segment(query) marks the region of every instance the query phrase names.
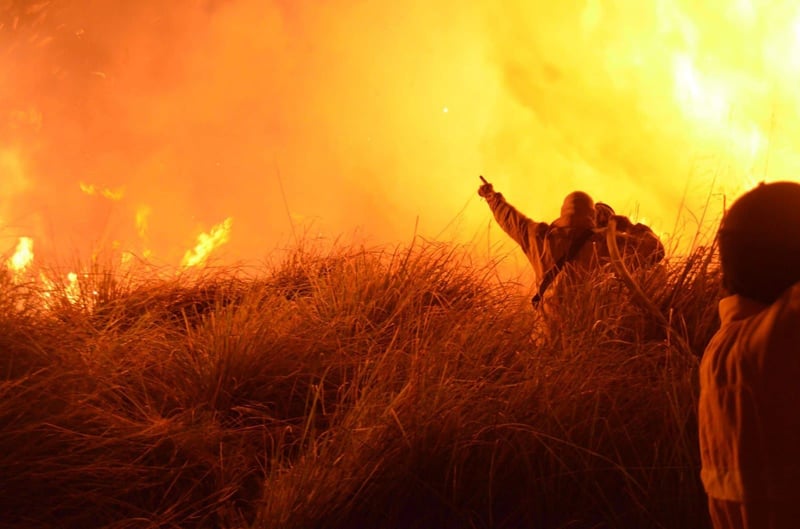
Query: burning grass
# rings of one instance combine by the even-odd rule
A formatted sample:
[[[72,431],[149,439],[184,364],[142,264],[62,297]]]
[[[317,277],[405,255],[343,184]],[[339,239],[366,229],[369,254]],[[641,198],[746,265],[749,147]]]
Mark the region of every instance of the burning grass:
[[[697,357],[716,326],[717,275],[708,249],[636,277],[669,324],[667,328],[610,276],[566,293],[576,300],[548,316],[536,315],[519,285],[499,282],[493,264],[474,264],[466,252],[448,245],[421,244],[406,250],[347,248],[327,252],[302,250],[251,278],[227,269],[161,280],[120,277],[109,271],[82,275],[78,295],[51,287],[46,310],[36,285],[18,285],[6,277],[0,292],[0,527],[223,527],[296,528],[409,527],[669,528],[706,526],[705,499],[698,477],[695,418]]]

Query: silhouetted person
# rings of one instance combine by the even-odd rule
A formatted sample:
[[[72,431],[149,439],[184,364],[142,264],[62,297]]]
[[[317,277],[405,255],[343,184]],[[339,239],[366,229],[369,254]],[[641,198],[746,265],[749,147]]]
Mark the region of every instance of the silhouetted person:
[[[718,236],[723,285],[728,295],[719,301],[721,326],[706,348],[700,365],[699,436],[702,467],[701,478],[708,496],[709,510],[714,528],[793,529],[800,526],[800,283],[800,184],[781,182],[760,185],[737,199],[723,219]]]
[[[481,177],[483,182],[478,191],[479,195],[485,198],[498,224],[520,246],[532,265],[538,282],[538,289],[533,301],[536,306],[544,297],[552,283],[565,277],[575,280],[609,262],[609,254],[606,239],[606,228],[598,228],[595,219],[596,212],[593,200],[586,192],[578,191],[568,194],[563,201],[559,217],[551,223],[534,221],[520,212],[506,201],[502,194],[494,191],[493,186]],[[640,241],[621,232],[617,238],[619,248],[625,257],[635,257]],[[660,246],[657,237],[654,241]],[[663,258],[663,246],[660,254]]]

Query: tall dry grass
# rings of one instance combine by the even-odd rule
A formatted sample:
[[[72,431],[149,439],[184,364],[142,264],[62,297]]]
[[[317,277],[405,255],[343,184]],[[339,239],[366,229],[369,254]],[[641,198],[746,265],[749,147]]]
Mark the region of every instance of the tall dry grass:
[[[94,270],[82,276],[80,296],[69,299],[63,287],[44,294],[40,282],[18,285],[5,278],[0,294],[0,527],[348,528],[359,527],[591,528],[705,528],[705,499],[700,482],[695,419],[698,356],[715,328],[718,277],[708,249],[635,275],[637,281],[667,323],[632,298],[626,287],[610,274],[560,293],[572,301],[544,314],[533,311],[524,287],[498,281],[494,263],[472,263],[467,251],[453,246],[419,242],[411,248],[311,250],[301,247],[284,260],[251,276],[224,269],[166,279],[120,276],[113,270]]]

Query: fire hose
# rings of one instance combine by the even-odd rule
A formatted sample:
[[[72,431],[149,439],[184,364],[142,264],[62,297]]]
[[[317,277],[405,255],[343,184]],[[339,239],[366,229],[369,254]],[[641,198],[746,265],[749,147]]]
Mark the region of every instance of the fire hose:
[[[606,238],[607,245],[612,264],[616,273],[630,291],[636,301],[659,321],[658,322],[666,327],[669,327],[669,322],[662,312],[648,297],[634,278],[628,269],[623,260],[617,244],[617,220],[612,217],[609,221],[607,229]]]

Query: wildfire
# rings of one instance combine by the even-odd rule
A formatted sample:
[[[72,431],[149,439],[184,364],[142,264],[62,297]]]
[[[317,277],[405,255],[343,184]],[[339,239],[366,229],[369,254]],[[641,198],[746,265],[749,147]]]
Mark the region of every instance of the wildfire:
[[[15,281],[19,281],[32,262],[34,257],[33,248],[33,239],[29,237],[20,237],[14,254],[7,260],[7,267],[13,272]]]
[[[78,274],[74,272],[69,272],[67,275],[67,283],[64,288],[64,293],[67,299],[70,303],[75,304],[79,301],[81,294],[81,290],[80,285],[78,281]]]
[[[141,205],[136,209],[135,222],[138,236],[139,236],[144,246],[143,255],[147,259],[152,253],[149,247],[148,241],[149,219],[151,212],[151,208],[147,205]],[[132,256],[128,253],[129,260]]]
[[[175,20],[167,33],[151,23],[150,2],[135,2],[123,18],[103,3],[76,0],[47,15],[57,40],[40,50],[30,49],[39,29],[22,27],[7,36],[16,52],[3,63],[3,95],[9,102],[0,113],[0,187],[0,216],[22,224],[21,233],[36,234],[37,263],[52,251],[34,227],[55,226],[54,247],[119,239],[126,263],[134,256],[166,256],[175,268],[201,265],[230,235],[231,219],[196,230],[190,219],[214,210],[217,222],[236,213],[239,250],[253,254],[314,219],[333,237],[362,228],[366,237],[393,243],[420,220],[420,235],[445,233],[468,240],[486,225],[487,210],[475,195],[473,174],[485,173],[509,199],[538,221],[554,218],[564,193],[579,188],[627,213],[638,207],[654,222],[653,228],[679,226],[675,215],[715,218],[717,197],[735,194],[756,180],[798,179],[800,150],[796,145],[800,100],[800,4],[786,0],[581,0],[574,2],[523,0],[467,2],[454,11],[445,0],[400,5],[392,2],[346,2],[334,10],[291,10],[291,25],[280,2],[217,2],[219,8],[194,13],[178,2],[158,20]],[[61,29],[76,21],[80,46],[65,45]],[[65,190],[94,197],[74,206],[67,197],[45,196]],[[243,68],[265,56],[274,58],[271,70]],[[264,214],[269,231],[241,224]],[[71,82],[47,82],[38,72],[53,72]],[[391,31],[376,29],[373,20],[394,20]],[[280,172],[293,178],[284,190]],[[709,215],[699,215],[710,195]],[[325,42],[325,55],[315,52]]]
[[[197,238],[197,243],[193,249],[187,251],[184,256],[181,263],[183,267],[191,267],[203,264],[206,262],[212,251],[228,241],[229,240],[232,223],[233,218],[229,217],[222,222],[216,225],[207,233],[201,233]]]
[[[118,201],[122,199],[124,195],[124,191],[122,188],[114,190],[104,187],[96,186],[93,184],[88,184],[81,182],[79,184],[80,189],[86,194],[92,196],[98,195],[113,201]]]
[[[61,305],[63,300],[72,305],[84,304],[85,308],[90,308],[93,301],[93,298],[83,296],[83,289],[80,282],[78,273],[74,272],[67,273],[65,282],[60,274],[49,275],[42,271],[39,274],[39,282],[42,288],[39,292],[41,302],[45,308],[52,309]],[[97,292],[92,290],[92,296],[97,297]]]
[[[730,157],[735,183],[746,185],[754,179],[752,173],[758,163],[765,174],[769,168],[769,147],[786,141],[776,128],[777,111],[794,118],[800,109],[800,100],[793,94],[797,81],[798,53],[800,49],[800,9],[790,2],[766,2],[755,0],[738,0],[725,5],[718,14],[706,19],[710,12],[696,12],[676,1],[668,2],[661,0],[659,4],[662,35],[672,30],[680,35],[679,42],[671,51],[674,97],[679,110],[690,122],[687,134],[698,136],[708,151],[716,149]],[[711,24],[714,16],[720,16],[730,34],[726,37]],[[790,159],[797,157],[781,153],[780,158],[793,165]],[[738,44],[733,49],[727,45],[734,41]]]

